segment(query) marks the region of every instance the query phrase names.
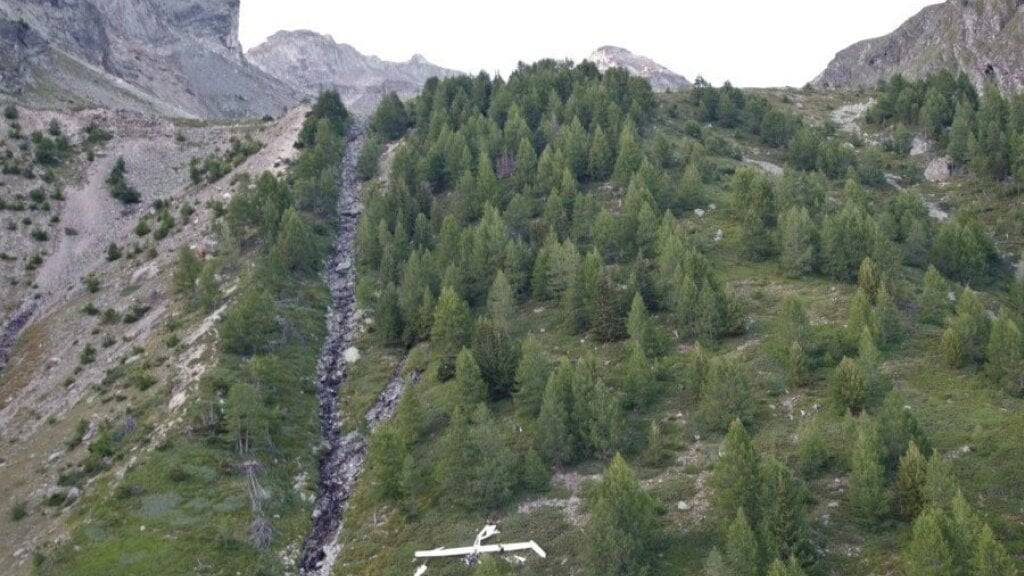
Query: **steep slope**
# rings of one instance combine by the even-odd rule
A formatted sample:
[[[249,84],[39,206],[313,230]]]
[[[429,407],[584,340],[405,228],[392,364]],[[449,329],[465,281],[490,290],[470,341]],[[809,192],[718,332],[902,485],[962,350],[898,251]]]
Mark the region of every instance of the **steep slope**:
[[[293,145],[307,109],[299,106],[275,122],[177,122],[134,113],[95,110],[68,113],[19,108],[19,120],[26,130],[44,129],[51,120],[58,120],[75,151],[60,170],[64,200],[49,199],[51,220],[36,216],[34,226],[50,232],[48,242],[15,250],[26,243],[27,229],[0,231],[0,244],[18,258],[0,263],[0,274],[12,283],[0,295],[6,320],[6,306],[23,300],[35,304],[5,367],[0,370],[0,433],[5,441],[0,448],[0,489],[4,507],[23,506],[28,513],[20,520],[0,519],[0,554],[12,560],[2,574],[29,574],[33,567],[31,550],[62,540],[68,528],[67,517],[77,501],[103,492],[94,481],[86,482],[75,471],[105,427],[122,424],[162,435],[182,418],[187,399],[195,397],[198,378],[206,369],[219,312],[183,320],[169,287],[181,246],[190,247],[205,256],[217,248],[213,233],[216,206],[231,195],[233,178],[242,174],[281,173],[298,152]],[[258,140],[263,146],[218,180],[193,184],[188,173],[191,159],[218,156],[238,138]],[[139,359],[158,347],[167,360],[149,372],[158,382],[138,387],[115,385],[113,376],[126,365],[141,366]],[[117,158],[125,158],[128,182],[141,194],[142,205],[124,207],[111,197],[106,181]],[[33,185],[19,175],[0,175],[0,199],[10,202],[23,187]],[[111,139],[87,149],[83,126],[102,126]],[[158,232],[157,202],[174,222],[167,232]],[[24,261],[36,251],[47,254],[36,270],[26,270]],[[112,242],[119,246],[124,255],[112,261],[105,255]],[[182,345],[167,344],[167,334],[180,329]],[[114,467],[122,474],[130,465],[110,459],[102,468]],[[224,295],[233,292],[234,277],[225,273]],[[142,235],[141,221],[154,229]],[[14,212],[0,211],[6,222]],[[92,288],[84,278],[97,279]],[[150,418],[141,416],[148,405]]]
[[[299,99],[292,90],[246,62],[237,39],[239,0],[204,2],[193,0],[128,0],[121,2],[93,2],[89,0],[28,1],[0,0],[0,91],[20,97],[34,105],[99,106],[195,117],[232,117],[278,114]]]
[[[587,59],[594,62],[602,72],[612,68],[623,68],[632,74],[648,80],[654,90],[661,92],[678,90],[690,87],[691,83],[688,79],[644,56],[634,54],[627,49],[611,46],[604,46],[594,51]]]
[[[330,36],[308,31],[283,31],[275,34],[262,44],[249,50],[245,55],[251,63],[267,74],[280,80],[297,91],[312,97],[325,88],[336,88],[347,106],[357,111],[370,112],[384,93],[395,92],[404,98],[415,94],[430,77],[450,77],[460,73],[430,63],[422,56],[416,55],[406,62],[389,62],[374,56],[363,55],[350,45],[338,43]]]
[[[980,87],[992,80],[1004,91],[1016,91],[1024,87],[1024,35],[1022,3],[1017,0],[949,0],[944,3],[927,7],[889,35],[857,43],[838,53],[833,61],[812,83],[818,87],[838,89],[872,87],[880,80],[899,74],[912,79],[919,79],[937,71],[946,70],[965,73],[975,85]]]

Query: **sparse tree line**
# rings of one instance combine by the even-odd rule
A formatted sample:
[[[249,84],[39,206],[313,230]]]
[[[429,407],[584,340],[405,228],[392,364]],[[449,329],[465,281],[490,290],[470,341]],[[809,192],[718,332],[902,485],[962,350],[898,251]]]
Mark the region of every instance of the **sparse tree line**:
[[[206,316],[225,303],[225,278],[238,277],[238,284],[223,312],[218,328],[221,352],[218,363],[204,374],[199,383],[199,401],[189,410],[189,430],[199,439],[237,452],[241,459],[256,461],[277,453],[279,440],[293,437],[286,408],[288,395],[294,395],[297,381],[311,388],[318,345],[311,345],[322,337],[322,315],[327,296],[320,287],[319,273],[330,245],[340,183],[339,167],[345,150],[344,140],[350,119],[336,92],[324,92],[306,119],[300,140],[301,154],[282,178],[267,172],[255,178],[240,177],[235,192],[213,225],[217,240],[215,253],[201,254],[188,245],[180,248],[172,286],[186,310]],[[254,511],[252,543],[262,551],[274,540],[267,521]]]
[[[264,146],[249,133],[243,137],[231,136],[228,149],[222,151],[218,149],[202,159],[195,157],[190,161],[189,172],[191,182],[195,187],[203,183],[213,183],[218,181],[243,163],[251,156],[259,151]]]
[[[918,81],[909,81],[898,75],[880,84],[881,94],[877,102],[868,112],[867,120],[880,125],[893,126],[896,139],[908,140],[907,129],[920,130],[942,147],[957,166],[968,168],[974,175],[997,182],[1011,179],[1015,185],[1006,190],[1017,190],[1024,174],[1024,98],[1019,95],[1006,98],[995,85],[986,88],[980,96],[966,76],[941,72]]]

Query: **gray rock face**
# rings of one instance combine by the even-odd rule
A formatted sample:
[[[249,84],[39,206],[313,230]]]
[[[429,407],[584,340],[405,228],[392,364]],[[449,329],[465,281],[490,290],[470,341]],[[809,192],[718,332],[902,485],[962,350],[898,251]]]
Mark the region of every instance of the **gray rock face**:
[[[927,7],[889,35],[860,42],[840,51],[830,65],[811,83],[818,87],[838,89],[873,87],[880,81],[898,73],[908,78],[919,79],[938,71],[947,70],[965,73],[977,87],[981,87],[990,80],[1004,91],[1019,91],[1024,85],[1024,6],[1020,0],[949,0],[944,3]]]
[[[672,91],[691,87],[691,82],[682,76],[646,57],[634,54],[623,48],[611,46],[603,46],[592,53],[587,59],[592,62],[603,72],[612,68],[623,68],[632,74],[647,79],[655,91]]]
[[[0,0],[0,91],[27,97],[36,105],[91,105],[197,117],[229,117],[276,114],[299,100],[298,94],[245,61],[238,39],[239,0]]]
[[[429,78],[454,76],[461,73],[434,65],[418,54],[406,62],[388,62],[374,56],[363,55],[350,45],[336,43],[332,37],[309,31],[283,31],[275,34],[262,44],[248,51],[246,57],[253,65],[307,96],[314,96],[324,89],[333,88],[338,90],[346,105],[354,110],[364,112],[372,110],[383,94],[394,91],[402,98],[415,95]]]

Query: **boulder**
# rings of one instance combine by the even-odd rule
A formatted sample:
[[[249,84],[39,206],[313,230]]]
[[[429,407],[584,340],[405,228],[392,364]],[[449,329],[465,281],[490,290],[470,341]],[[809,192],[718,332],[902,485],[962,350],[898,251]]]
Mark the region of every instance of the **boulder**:
[[[931,161],[925,169],[924,176],[927,181],[933,183],[943,183],[948,181],[951,175],[951,159],[948,157],[940,157]]]

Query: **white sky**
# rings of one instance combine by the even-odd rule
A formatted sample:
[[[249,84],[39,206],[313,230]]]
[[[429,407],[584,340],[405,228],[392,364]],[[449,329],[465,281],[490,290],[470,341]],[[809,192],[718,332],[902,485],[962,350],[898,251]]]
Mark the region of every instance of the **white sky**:
[[[438,65],[473,73],[482,70],[507,74],[520,61],[531,62],[544,57],[582,59],[600,45],[612,44],[646,56],[692,79],[700,74],[717,85],[727,79],[739,86],[801,86],[822,70],[837,51],[856,41],[888,33],[933,0],[616,0],[510,0],[503,3],[469,0],[242,0],[240,33],[243,46],[248,49],[278,30],[308,29],[332,35],[336,41],[351,44],[361,52],[400,62],[419,52]]]

